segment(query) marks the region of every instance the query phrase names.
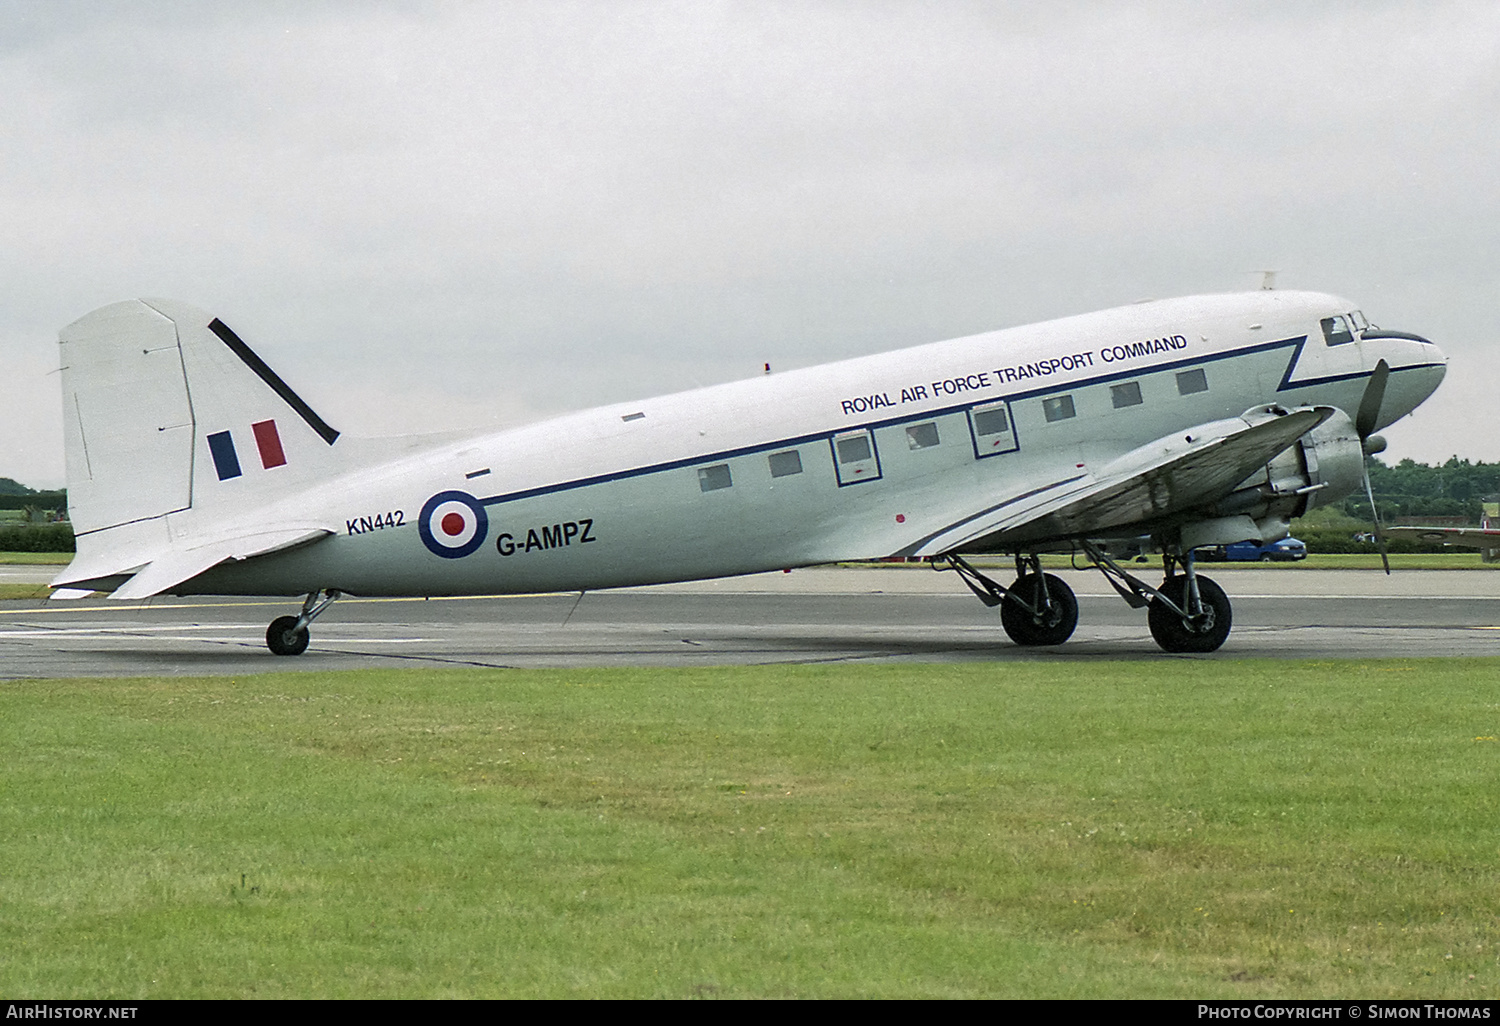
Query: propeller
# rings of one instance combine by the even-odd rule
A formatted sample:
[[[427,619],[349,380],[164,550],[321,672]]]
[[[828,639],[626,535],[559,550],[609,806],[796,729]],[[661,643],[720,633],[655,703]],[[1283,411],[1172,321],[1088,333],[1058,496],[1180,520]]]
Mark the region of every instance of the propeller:
[[[1361,443],[1363,483],[1371,506],[1375,535],[1385,573],[1391,573],[1385,536],[1373,495],[1373,491],[1368,468],[1368,457],[1385,449],[1383,440],[1373,435],[1378,419],[1390,371],[1387,361],[1382,358],[1376,364],[1359,405],[1355,420],[1355,428]]]

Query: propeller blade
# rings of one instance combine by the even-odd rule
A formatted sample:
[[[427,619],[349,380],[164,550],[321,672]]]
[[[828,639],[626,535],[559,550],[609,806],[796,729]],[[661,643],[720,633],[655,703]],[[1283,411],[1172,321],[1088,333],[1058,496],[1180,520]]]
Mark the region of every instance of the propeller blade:
[[[1371,506],[1374,531],[1384,570],[1387,575],[1391,574],[1385,537],[1373,495],[1373,491],[1367,464],[1362,466],[1364,486]]]
[[[1372,434],[1376,427],[1390,371],[1387,361],[1381,358],[1375,367],[1360,402],[1355,420],[1356,431],[1362,442]],[[1368,485],[1368,474],[1365,481]]]

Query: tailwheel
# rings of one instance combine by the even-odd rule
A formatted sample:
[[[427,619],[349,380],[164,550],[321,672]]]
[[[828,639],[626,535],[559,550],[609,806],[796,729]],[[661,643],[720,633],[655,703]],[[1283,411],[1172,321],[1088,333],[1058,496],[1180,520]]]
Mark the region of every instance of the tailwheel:
[[[267,630],[266,643],[272,653],[279,656],[293,656],[302,654],[308,647],[310,639],[309,624],[329,607],[342,593],[335,589],[320,590],[309,593],[303,604],[301,615],[279,617],[272,621]]]
[[[1002,625],[1008,635],[1016,644],[1027,647],[1057,645],[1066,641],[1075,630],[1078,620],[1078,603],[1073,591],[1064,581],[1052,574],[1024,573],[1010,587],[1000,607]]]
[[[283,616],[277,618],[269,625],[266,636],[266,643],[271,652],[279,656],[301,655],[307,648],[310,640],[310,633],[306,626],[300,626],[300,618],[296,616]]]
[[[1176,653],[1205,653],[1217,650],[1226,640],[1231,630],[1232,616],[1230,601],[1222,589],[1209,578],[1195,574],[1202,613],[1184,618],[1161,601],[1153,600],[1148,604],[1148,623],[1153,638],[1164,651]],[[1189,609],[1188,575],[1176,575],[1166,580],[1159,588],[1161,594],[1183,610]]]

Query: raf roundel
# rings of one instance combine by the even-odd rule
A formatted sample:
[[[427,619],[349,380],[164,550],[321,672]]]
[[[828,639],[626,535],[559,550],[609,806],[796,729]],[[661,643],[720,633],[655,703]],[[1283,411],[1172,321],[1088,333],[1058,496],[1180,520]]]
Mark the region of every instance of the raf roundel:
[[[487,531],[487,516],[484,508],[472,495],[459,491],[445,491],[432,496],[424,505],[418,520],[420,538],[430,551],[443,558],[461,558],[478,550],[484,542]]]

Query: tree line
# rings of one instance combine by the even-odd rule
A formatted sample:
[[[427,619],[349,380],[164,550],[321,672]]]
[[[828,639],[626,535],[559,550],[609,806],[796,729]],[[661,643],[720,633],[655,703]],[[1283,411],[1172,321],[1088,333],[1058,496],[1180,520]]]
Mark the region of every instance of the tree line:
[[[1500,501],[1500,463],[1473,462],[1455,457],[1433,467],[1404,458],[1391,467],[1376,457],[1369,460],[1371,485],[1382,520],[1388,522],[1409,518],[1440,517],[1461,518],[1467,522],[1477,523],[1483,512],[1483,503]],[[1361,491],[1344,499],[1344,511],[1348,516],[1365,521],[1371,520],[1369,500]]]

